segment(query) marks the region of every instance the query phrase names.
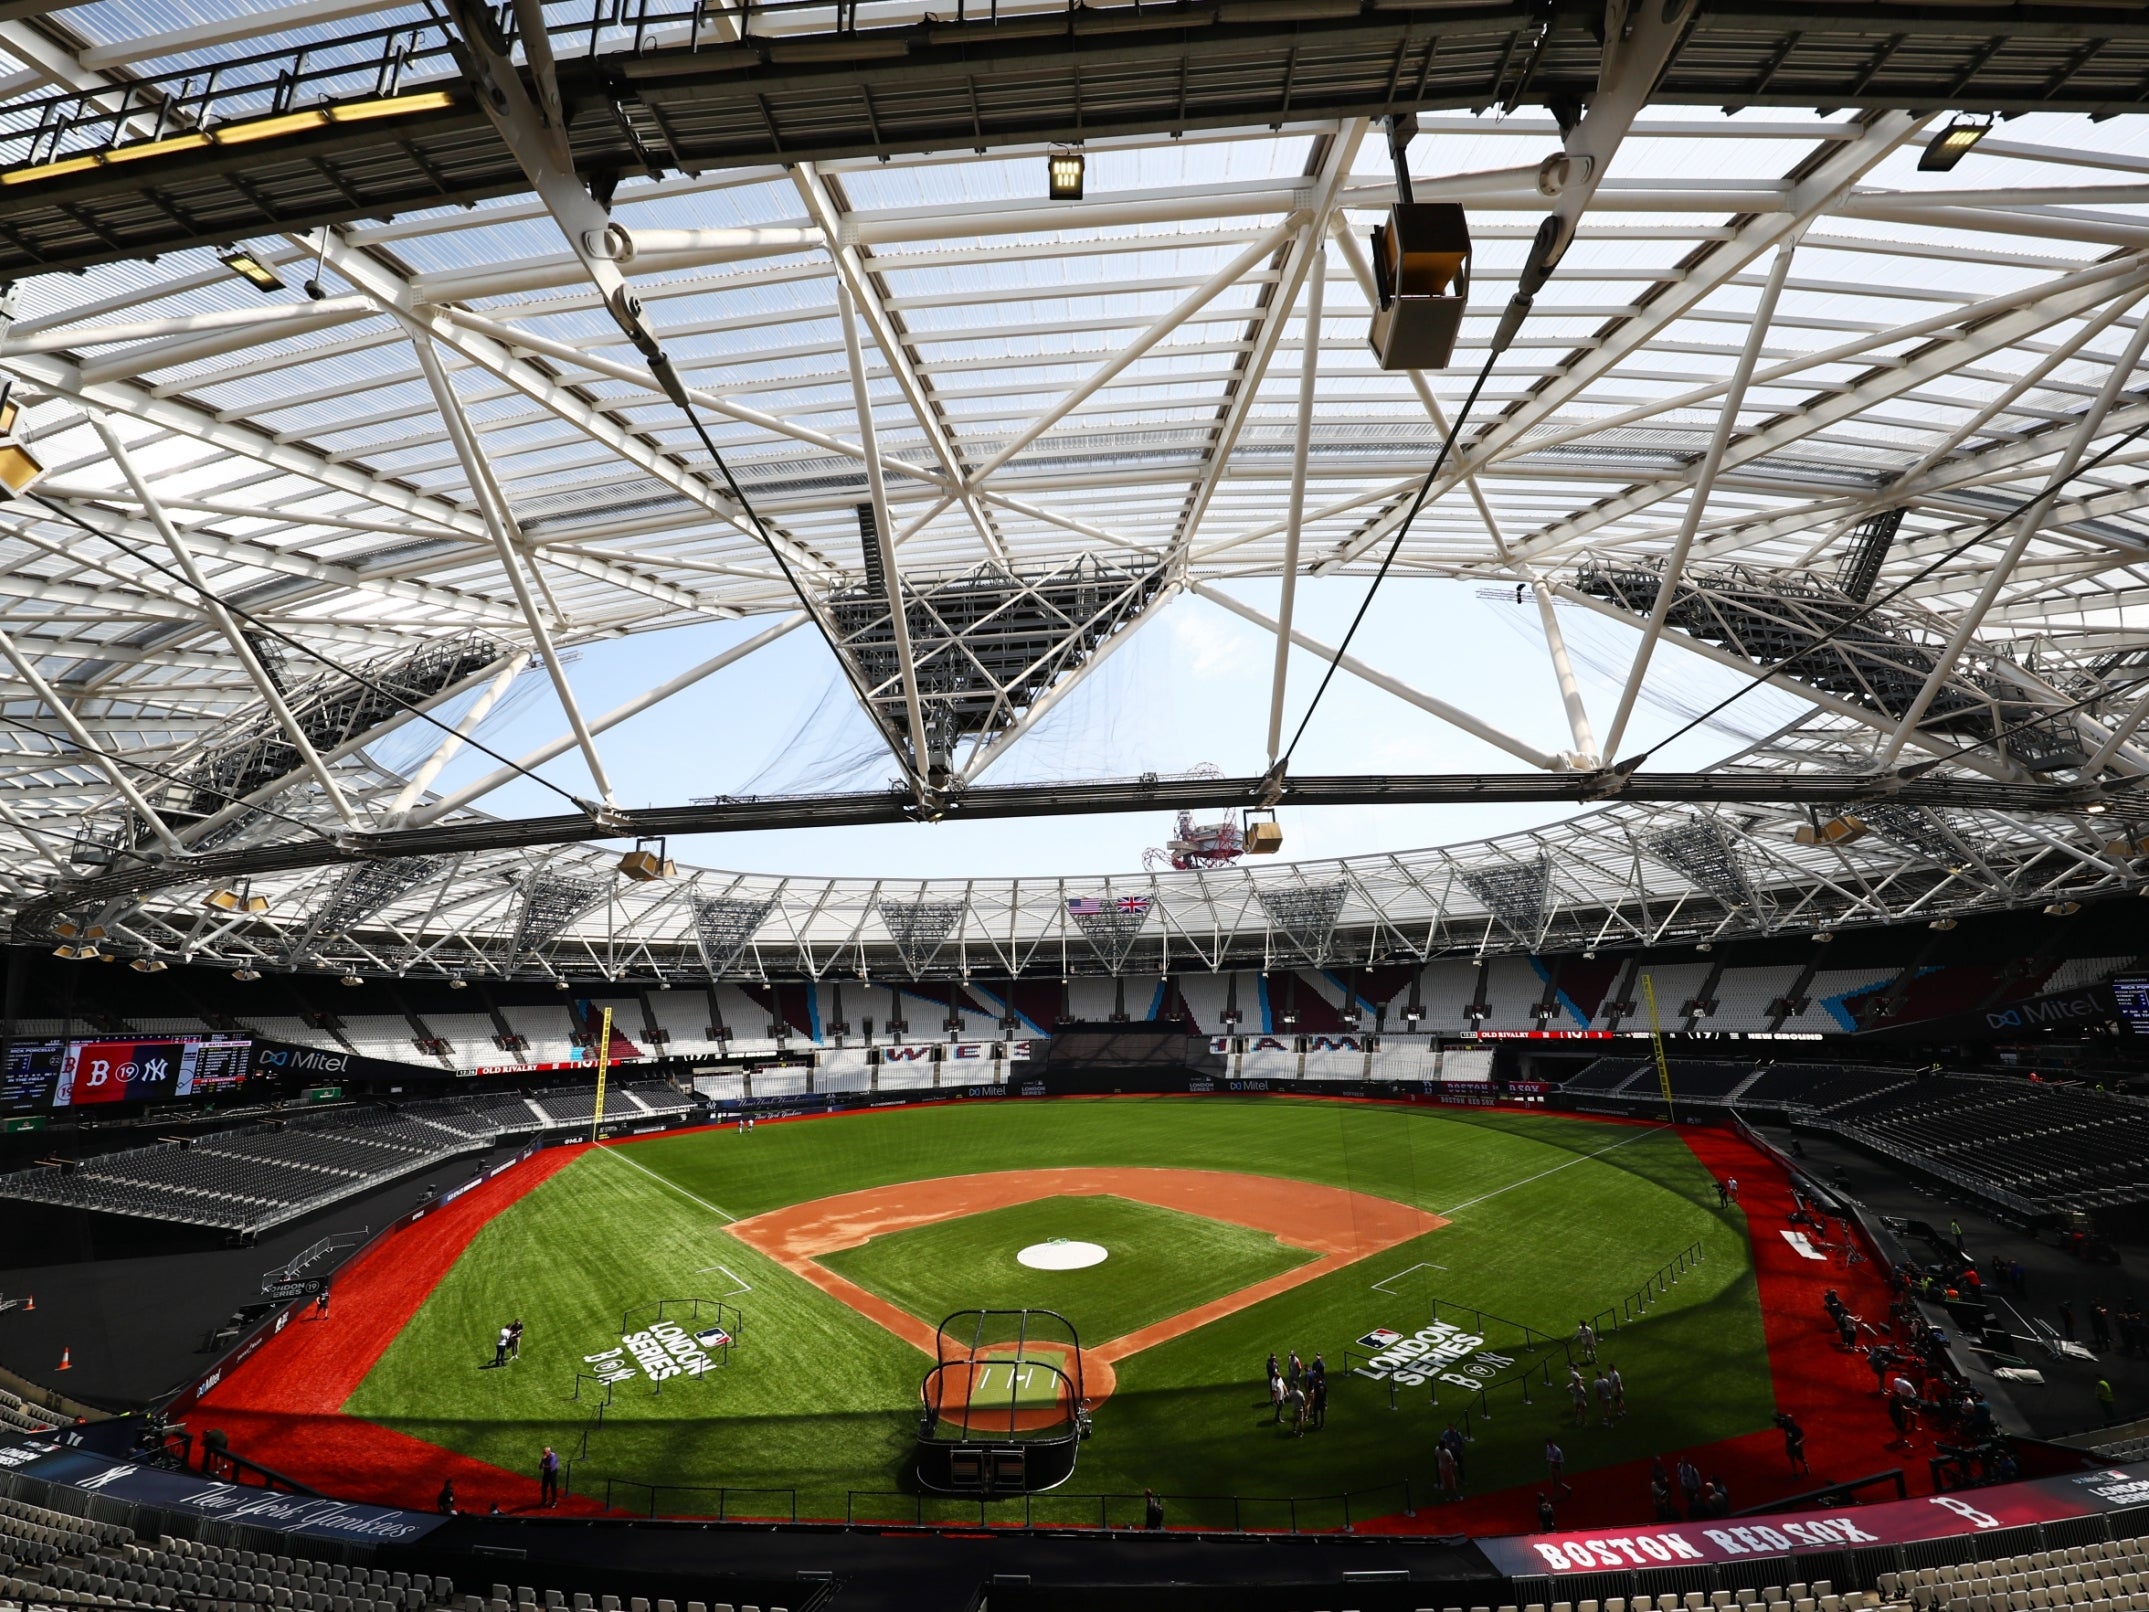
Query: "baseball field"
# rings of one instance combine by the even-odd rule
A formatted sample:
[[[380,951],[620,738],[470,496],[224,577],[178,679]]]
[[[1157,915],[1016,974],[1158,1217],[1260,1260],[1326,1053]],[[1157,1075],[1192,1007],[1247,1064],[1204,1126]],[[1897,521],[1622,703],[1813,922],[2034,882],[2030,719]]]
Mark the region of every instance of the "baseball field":
[[[529,1473],[547,1443],[566,1459],[569,1495],[662,1514],[976,1518],[977,1506],[918,1499],[911,1473],[921,1389],[944,1317],[975,1308],[1053,1310],[1073,1324],[1094,1428],[1066,1485],[1029,1503],[1037,1519],[1130,1521],[1146,1487],[1167,1496],[1175,1523],[1333,1526],[1348,1501],[1355,1520],[1429,1504],[1437,1491],[1434,1438],[1453,1420],[1470,1435],[1463,1476],[1472,1495],[1543,1480],[1545,1438],[1559,1437],[1571,1475],[1763,1431],[1776,1405],[1746,1223],[1677,1131],[1529,1112],[1220,1096],[957,1103],[678,1133],[585,1150],[493,1213],[416,1304],[339,1407],[340,1413],[510,1472]],[[1574,1423],[1563,1348],[1581,1317],[1600,1317],[1600,1359],[1624,1378],[1627,1416]],[[1302,1432],[1274,1418],[1263,1362],[1294,1351],[1327,1363],[1326,1425]],[[1043,1355],[1000,1347],[1002,1394],[1050,1399]],[[1685,1271],[1638,1309],[1630,1298],[1683,1255]],[[499,1329],[523,1322],[519,1354],[495,1365]]]

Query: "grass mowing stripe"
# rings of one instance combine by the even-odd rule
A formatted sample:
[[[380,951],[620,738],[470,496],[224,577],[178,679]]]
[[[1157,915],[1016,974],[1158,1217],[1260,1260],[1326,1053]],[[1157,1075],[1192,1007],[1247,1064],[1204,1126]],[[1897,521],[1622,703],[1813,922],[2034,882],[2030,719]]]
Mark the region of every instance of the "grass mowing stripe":
[[[1224,1097],[928,1107],[758,1130],[744,1143],[728,1132],[680,1132],[617,1150],[631,1174],[577,1160],[488,1225],[386,1352],[345,1410],[514,1470],[528,1470],[543,1443],[579,1442],[591,1408],[571,1395],[588,1356],[619,1346],[622,1314],[651,1300],[745,1283],[742,1341],[727,1368],[690,1383],[621,1382],[572,1479],[586,1493],[609,1477],[667,1483],[663,1506],[697,1514],[727,1484],[736,1510],[742,1488],[781,1491],[767,1506],[786,1515],[794,1487],[802,1516],[844,1517],[850,1491],[902,1490],[908,1481],[924,1356],[730,1233],[728,1199],[746,1214],[884,1183],[1030,1167],[1204,1167],[1318,1182],[1436,1210],[1485,1203],[1374,1265],[1340,1270],[1123,1360],[1068,1493],[1170,1494],[1174,1519],[1230,1527],[1235,1508],[1192,1496],[1331,1495],[1407,1479],[1430,1486],[1430,1442],[1460,1406],[1449,1388],[1400,1396],[1341,1371],[1343,1349],[1373,1329],[1422,1326],[1432,1298],[1562,1332],[1630,1288],[1681,1246],[1704,1243],[1706,1262],[1605,1346],[1626,1379],[1634,1416],[1612,1427],[1573,1428],[1562,1396],[1500,1403],[1468,1453],[1472,1495],[1541,1478],[1544,1437],[1558,1436],[1574,1473],[1766,1428],[1774,1401],[1741,1216],[1717,1209],[1713,1183],[1679,1134],[1662,1127],[1613,1131],[1563,1116]],[[1301,1440],[1275,1423],[1261,1374],[1268,1351],[1326,1352],[1334,1380],[1328,1427]],[[1091,1269],[1132,1273],[1188,1254],[1166,1232]],[[1022,1297],[1021,1283],[1049,1278],[1005,1259],[963,1302]],[[520,1363],[490,1370],[492,1337],[513,1316],[531,1323]],[[1096,1503],[1038,1498],[1038,1520],[1096,1520]],[[1174,1305],[1199,1297],[1199,1281],[1164,1272],[1149,1279]],[[1288,1526],[1289,1510],[1262,1511],[1249,1498],[1246,1526]],[[1342,1515],[1307,1502],[1298,1525],[1341,1527]],[[1532,1181],[1547,1188],[1520,1205],[1496,1197]],[[919,1269],[921,1286],[940,1289],[954,1273]],[[906,1492],[885,1503],[907,1520],[916,1500]]]
[[[1618,1142],[1586,1154],[1577,1155],[1560,1164],[1448,1208],[1434,1211],[1444,1218],[1451,1218],[1462,1210],[1477,1206],[1505,1193],[1530,1184],[1628,1145],[1647,1136],[1663,1132],[1670,1127],[1657,1126],[1638,1131]]]
[[[700,1197],[669,1178],[651,1170],[613,1148],[600,1147],[599,1151],[628,1165],[722,1218],[728,1223],[736,1222],[739,1217]],[[739,1279],[733,1275],[734,1282]]]

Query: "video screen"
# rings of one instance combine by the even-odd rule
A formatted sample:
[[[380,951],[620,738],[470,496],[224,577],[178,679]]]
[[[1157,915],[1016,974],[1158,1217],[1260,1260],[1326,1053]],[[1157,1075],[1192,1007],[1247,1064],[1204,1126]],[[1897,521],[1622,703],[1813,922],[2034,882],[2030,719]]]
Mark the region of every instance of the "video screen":
[[[58,1071],[68,1043],[60,1040],[22,1040],[13,1042],[8,1049],[4,1070],[0,1072],[0,1110],[15,1111],[43,1108],[49,1106]]]
[[[0,1109],[11,1111],[209,1097],[238,1091],[257,1075],[250,1040],[215,1038],[138,1037],[87,1041],[36,1040],[15,1042],[9,1047],[4,1072],[0,1074]]]
[[[2117,976],[2112,982],[2112,989],[2118,1014],[2132,1034],[2149,1035],[2149,975]]]

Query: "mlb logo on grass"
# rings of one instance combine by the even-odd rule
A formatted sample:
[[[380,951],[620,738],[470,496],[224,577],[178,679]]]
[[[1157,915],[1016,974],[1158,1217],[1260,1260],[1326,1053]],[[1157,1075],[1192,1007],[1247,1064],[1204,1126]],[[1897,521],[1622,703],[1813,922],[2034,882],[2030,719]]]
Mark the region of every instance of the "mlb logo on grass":
[[[1377,1328],[1357,1339],[1359,1347],[1379,1351],[1384,1351],[1401,1341],[1404,1335],[1399,1332],[1383,1328]]]

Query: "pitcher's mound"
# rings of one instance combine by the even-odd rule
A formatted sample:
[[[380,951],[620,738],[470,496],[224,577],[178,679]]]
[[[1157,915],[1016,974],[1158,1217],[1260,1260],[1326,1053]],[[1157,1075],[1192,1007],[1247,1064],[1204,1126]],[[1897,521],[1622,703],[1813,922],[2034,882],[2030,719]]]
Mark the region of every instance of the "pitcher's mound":
[[[1103,1246],[1090,1242],[1065,1239],[1053,1239],[1047,1242],[1028,1246],[1017,1254],[1018,1263],[1030,1268],[1044,1270],[1070,1270],[1088,1268],[1104,1261],[1109,1253]]]

